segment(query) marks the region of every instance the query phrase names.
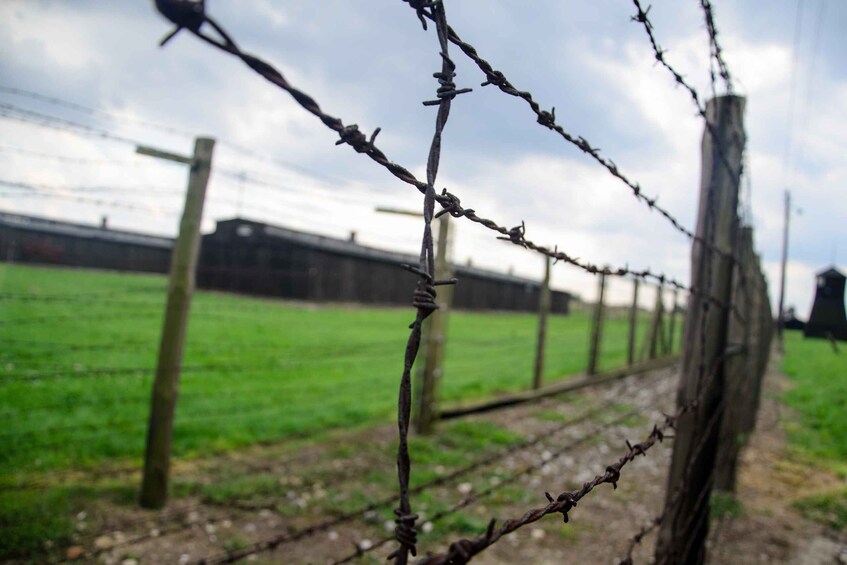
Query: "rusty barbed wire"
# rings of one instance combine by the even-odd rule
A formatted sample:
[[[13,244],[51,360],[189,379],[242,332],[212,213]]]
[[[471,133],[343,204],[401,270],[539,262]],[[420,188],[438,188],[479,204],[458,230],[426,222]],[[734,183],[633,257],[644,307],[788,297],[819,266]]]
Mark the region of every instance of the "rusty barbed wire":
[[[623,468],[639,456],[646,456],[647,452],[656,444],[674,438],[668,432],[675,429],[678,422],[685,415],[699,407],[703,399],[702,389],[699,394],[681,406],[671,415],[665,414],[662,423],[655,423],[647,436],[640,442],[634,444],[626,440],[627,451],[615,462],[607,466],[604,473],[596,475],[592,480],[585,483],[580,489],[562,492],[555,499],[550,493],[544,492],[549,504],[543,507],[532,508],[516,519],[507,519],[498,529],[493,519],[486,531],[472,539],[465,538],[452,543],[446,553],[428,556],[420,561],[417,565],[462,565],[468,563],[473,557],[496,543],[504,536],[539,520],[545,516],[555,514],[561,514],[565,523],[569,522],[569,512],[576,507],[579,501],[602,484],[610,484],[616,489]],[[716,363],[711,372],[707,375],[707,379],[715,379],[721,363]]]
[[[551,462],[564,456],[567,452],[596,438],[601,433],[649,409],[650,408],[639,408],[625,412],[610,421],[595,427],[592,431],[549,452],[549,457],[541,456],[539,460],[522,468],[518,471],[479,491],[473,492],[458,502],[432,515],[425,521],[433,523],[454,514],[497,491],[516,482],[526,476],[536,473]],[[380,547],[392,539],[388,537],[376,542],[366,549],[362,549],[360,544],[355,544],[358,551],[333,562],[333,565],[340,565],[351,561]],[[490,528],[492,522],[488,522]]]
[[[718,40],[718,32],[714,20],[714,16],[712,6],[710,0],[700,0],[701,7],[703,8],[706,25],[710,40],[711,50],[711,58],[717,63],[721,77],[724,81],[726,90],[728,94],[733,94],[733,86],[731,74],[727,65],[723,57],[723,52]]]
[[[406,356],[398,403],[398,424],[400,439],[398,451],[398,477],[400,484],[400,507],[396,510],[397,524],[394,537],[401,545],[390,556],[397,563],[407,563],[409,553],[416,553],[415,515],[408,500],[409,462],[406,440],[410,407],[410,371],[420,345],[420,324],[435,308],[435,285],[454,281],[435,281],[431,226],[432,219],[446,213],[471,220],[499,233],[501,239],[577,266],[589,272],[652,279],[701,296],[704,314],[712,302],[727,309],[731,306],[698,288],[686,286],[649,270],[633,271],[627,267],[619,269],[602,268],[536,244],[526,238],[525,224],[507,229],[462,207],[458,198],[444,189],[439,196],[434,187],[440,153],[440,141],[452,98],[459,94],[452,81],[455,67],[447,55],[447,43],[452,42],[468,55],[477,53],[473,47],[461,41],[447,25],[442,1],[406,0],[415,11],[425,28],[427,19],[435,22],[442,49],[442,72],[434,74],[441,84],[437,99],[424,104],[440,106],[427,166],[427,182],[420,182],[406,169],[390,161],[374,144],[379,127],[369,139],[354,125],[345,125],[341,120],[324,113],[312,98],[290,85],[276,69],[257,58],[241,51],[226,33],[204,13],[202,3],[168,0],[155,0],[159,10],[178,26],[165,40],[163,44],[182,28],[188,29],[202,40],[239,58],[255,71],[293,96],[297,102],[341,137],[337,144],[348,144],[356,151],[367,155],[401,180],[418,188],[424,195],[424,230],[418,267],[404,267],[419,277],[413,305],[418,309],[406,347]],[[549,505],[528,511],[521,519],[507,521],[498,529],[492,521],[486,533],[471,539],[465,539],[452,544],[447,554],[427,557],[423,563],[463,563],[507,534],[550,514],[560,513],[567,522],[569,512],[580,500],[602,484],[617,485],[623,467],[664,439],[667,431],[675,427],[680,418],[699,405],[701,394],[679,407],[673,416],[666,416],[663,424],[656,424],[645,439],[635,444],[627,443],[627,450],[621,458],[578,490],[562,493],[556,499],[546,493]],[[639,186],[620,173],[612,161],[603,157],[584,138],[572,136],[555,123],[555,113],[541,110],[530,94],[517,91],[502,75],[481,58],[470,56],[474,61],[488,66],[486,84],[494,84],[504,91],[527,101],[536,113],[540,124],[557,132],[603,165],[632,189],[637,198],[657,210],[677,228],[710,252],[706,255],[719,254],[734,258],[730,252],[716,248],[705,238],[699,237],[683,226],[669,213],[656,205],[656,200],[643,195]],[[207,22],[221,38],[212,37],[200,30]],[[433,215],[436,200],[444,209],[437,215]],[[702,390],[702,370],[697,385],[699,394]]]
[[[399,488],[399,506],[394,510],[396,517],[395,539],[400,545],[387,557],[394,560],[395,565],[407,565],[409,554],[416,556],[417,532],[415,525],[418,515],[413,512],[409,498],[410,462],[407,439],[411,413],[411,371],[421,343],[423,321],[438,308],[436,301],[436,285],[456,284],[456,279],[436,280],[434,243],[431,225],[433,219],[436,193],[434,185],[437,177],[440,159],[442,134],[448,120],[452,101],[457,95],[470,91],[466,89],[457,90],[454,82],[456,66],[448,55],[449,44],[446,37],[446,11],[442,1],[408,0],[409,4],[416,8],[423,24],[423,13],[429,13],[435,22],[442,61],[441,70],[432,75],[438,80],[437,100],[423,102],[425,106],[438,106],[434,132],[427,160],[423,209],[424,225],[419,263],[417,267],[406,266],[407,270],[419,276],[412,305],[418,310],[407,344],[398,402],[398,436],[397,464]]]
[[[625,556],[619,563],[619,565],[633,565],[633,554],[635,549],[651,531],[661,526],[667,514],[667,507],[675,505],[678,501],[684,491],[683,487],[688,479],[695,466],[694,463],[697,458],[692,458],[685,470],[681,479],[668,499],[670,502],[665,503],[662,511],[655,516],[632,537],[628,544]],[[709,433],[721,420],[725,401],[722,399],[718,409],[714,412],[707,423],[706,430],[700,439],[695,449],[695,453],[700,453],[705,446]],[[726,353],[724,353],[724,360],[726,357]]]
[[[376,146],[375,141],[379,128],[369,138],[361,132],[356,124],[345,125],[341,119],[325,113],[313,98],[290,84],[277,69],[255,56],[242,51],[225,31],[199,7],[190,10],[201,10],[202,17],[183,14],[183,3],[194,7],[197,3],[184,0],[157,0],[156,4],[162,14],[178,27],[161,42],[162,46],[179,30],[186,29],[211,46],[237,57],[262,77],[289,93],[301,107],[315,116],[326,126],[339,134],[340,138],[336,145],[347,144],[359,153],[364,154],[402,181],[415,187],[422,193],[426,193],[427,185],[418,179],[406,168],[392,161]],[[655,272],[650,269],[637,270],[627,267],[601,267],[561,251],[556,246],[551,249],[527,239],[525,225],[507,228],[490,219],[478,215],[474,209],[462,207],[460,197],[451,193],[445,188],[433,198],[444,208],[435,215],[436,218],[448,213],[457,219],[462,217],[498,233],[504,240],[547,256],[554,260],[570,264],[589,273],[617,276],[629,275],[642,280],[668,284],[676,288],[699,294],[699,289],[684,284],[662,273]],[[201,30],[201,25],[208,22],[221,37],[220,39],[210,36]],[[451,29],[447,26],[448,40],[456,44],[455,37],[451,37]],[[730,307],[710,297],[706,297],[721,307]]]
[[[524,441],[511,445],[504,449],[498,450],[467,465],[423,483],[409,490],[411,496],[433,488],[450,483],[479,469],[490,465],[513,454],[529,449],[573,426],[590,420],[616,403],[616,399],[609,399],[578,415],[541,432]],[[274,549],[280,546],[312,535],[355,519],[375,510],[395,503],[398,499],[397,495],[392,495],[331,519],[315,524],[294,532],[288,532],[270,537],[240,549],[204,558],[198,561],[196,565],[216,565],[235,562],[251,555]],[[393,535],[384,539],[383,545],[395,539]]]
[[[697,236],[669,211],[657,203],[658,197],[649,197],[643,193],[642,187],[623,173],[611,159],[600,155],[600,149],[591,145],[584,137],[570,133],[556,122],[555,106],[549,111],[543,110],[530,92],[517,89],[508,79],[502,71],[494,69],[491,63],[481,57],[475,47],[461,38],[452,27],[448,27],[448,39],[471,59],[486,76],[486,80],[481,86],[493,85],[506,94],[524,100],[536,116],[537,124],[557,133],[565,140],[593,159],[629,188],[637,200],[647,205],[650,210],[654,210],[669,222],[674,229],[692,240],[698,240]]]
[[[717,137],[717,131],[709,121],[706,111],[706,107],[697,91],[668,61],[666,57],[666,51],[658,44],[653,31],[653,25],[649,18],[650,5],[644,10],[639,0],[632,0],[638,13],[630,18],[633,22],[640,23],[648,36],[656,61],[671,73],[676,83],[684,88],[689,94],[696,108],[698,114],[703,120],[706,127],[713,139]],[[711,43],[710,72],[713,94],[716,98],[713,67],[711,61],[715,58],[716,32],[711,14],[711,6],[706,13]],[[718,146],[716,150],[723,164],[729,173],[733,183],[738,187],[744,166],[742,159],[737,177],[722,147]],[[726,73],[727,89],[728,93],[732,94],[729,72],[721,58],[718,63],[721,67],[721,74]],[[723,254],[728,254],[735,259],[731,252],[722,250]],[[708,0],[701,0],[701,5],[704,1],[708,5]],[[732,143],[739,140],[733,138]]]
[[[689,94],[693,101],[699,115],[706,121],[706,112],[704,103],[701,101],[700,96],[696,89],[687,82],[682,74],[677,71],[666,59],[666,51],[661,47],[656,39],[653,31],[654,27],[649,18],[649,12],[652,7],[643,8],[639,0],[632,0],[635,6],[637,11],[636,15],[631,17],[631,21],[642,24],[652,48],[656,61],[670,72],[673,76],[676,83],[684,88]]]

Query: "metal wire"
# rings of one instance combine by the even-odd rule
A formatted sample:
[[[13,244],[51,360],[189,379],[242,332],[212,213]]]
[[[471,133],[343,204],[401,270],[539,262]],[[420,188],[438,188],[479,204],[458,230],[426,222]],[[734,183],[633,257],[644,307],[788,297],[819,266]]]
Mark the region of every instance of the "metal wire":
[[[290,84],[276,68],[259,58],[242,50],[217,22],[205,13],[203,4],[181,0],[157,0],[157,8],[178,27],[162,40],[163,45],[182,29],[186,29],[203,41],[217,49],[237,57],[258,74],[291,95],[300,106],[315,116],[327,127],[338,133],[340,138],[336,145],[349,144],[356,152],[364,154],[402,181],[415,187],[422,193],[426,194],[428,184],[418,179],[406,168],[390,160],[374,143],[380,127],[369,137],[361,132],[356,124],[347,125],[340,119],[324,112],[315,99]],[[637,270],[627,267],[601,267],[560,251],[557,246],[550,248],[536,243],[526,238],[526,228],[524,224],[510,228],[502,226],[492,220],[478,215],[475,210],[463,207],[459,198],[445,189],[431,197],[444,208],[435,217],[448,213],[455,217],[463,217],[500,234],[498,238],[572,265],[590,273],[623,276],[628,275],[644,280],[650,280],[694,293],[700,293],[699,289],[690,287],[662,273],[655,272],[650,269]],[[423,6],[422,18],[432,19],[427,10],[432,4],[415,1]],[[208,34],[202,28],[205,23],[211,26],[219,37]],[[447,40],[457,45],[455,35],[447,26]],[[724,307],[728,306],[715,302]]]

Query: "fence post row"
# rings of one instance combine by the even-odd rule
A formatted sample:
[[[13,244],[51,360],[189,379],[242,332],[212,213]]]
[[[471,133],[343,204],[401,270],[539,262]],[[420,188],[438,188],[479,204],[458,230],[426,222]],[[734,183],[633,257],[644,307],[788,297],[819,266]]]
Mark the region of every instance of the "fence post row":
[[[749,360],[755,356],[751,354],[751,330],[754,323],[754,312],[752,305],[754,289],[750,288],[753,282],[752,259],[752,228],[743,226],[740,230],[737,256],[739,261],[734,270],[732,300],[737,313],[730,315],[728,334],[728,345],[731,352],[725,363],[725,404],[723,412],[715,470],[714,488],[719,491],[734,493],[735,487],[738,457],[745,438],[740,426],[744,410],[749,408],[745,402],[745,395],[749,395],[749,384],[758,377],[755,372],[750,372]]]
[[[633,297],[629,317],[629,329],[627,351],[627,365],[631,367],[634,365],[635,359],[635,349],[637,330],[638,304],[638,298],[640,281],[637,278],[633,280]]]
[[[759,256],[755,255],[756,270],[754,279],[759,290],[757,294],[757,310],[753,310],[756,317],[755,335],[757,338],[752,345],[756,348],[751,352],[751,364],[757,377],[753,383],[753,390],[751,396],[751,407],[742,423],[742,431],[747,434],[753,431],[755,424],[755,419],[759,408],[763,378],[766,372],[775,330],[770,304],[767,281],[761,268],[761,261]]]
[[[588,364],[586,372],[589,375],[596,375],[602,339],[602,329],[604,318],[604,303],[605,295],[606,275],[604,271],[600,273],[598,292],[598,298],[595,306],[590,340],[590,344]]]
[[[533,388],[537,389],[541,387],[543,378],[544,362],[547,327],[547,320],[551,305],[550,279],[551,259],[549,256],[545,256],[545,272],[540,291],[539,302],[539,314],[535,362],[534,367]]]
[[[425,346],[424,362],[421,381],[416,424],[417,432],[421,434],[431,433],[438,418],[438,390],[443,371],[446,341],[447,319],[453,305],[453,285],[443,285],[438,288],[438,309],[433,312],[424,323],[428,324],[423,338]],[[452,271],[449,259],[450,233],[450,214],[445,214],[439,218],[439,231],[435,261],[435,277],[439,279],[452,279]]]
[[[691,292],[685,326],[682,367],[677,402],[681,406],[697,401],[697,407],[683,414],[677,423],[663,519],[660,527],[655,554],[657,564],[702,563],[704,559],[704,546],[709,525],[710,497],[724,395],[723,355],[726,349],[731,291],[733,262],[730,253],[734,248],[737,231],[738,188],[745,135],[743,125],[744,97],[726,95],[709,100],[706,106],[707,122],[702,141],[701,187],[696,234],[692,247],[692,286],[698,292]],[[710,303],[703,294],[717,299],[721,304]]]
[[[152,395],[142,483],[139,500],[142,507],[156,509],[163,507],[167,501],[174,414],[178,395],[179,379],[192,295],[195,287],[195,274],[201,239],[200,232],[206,189],[211,170],[213,152],[215,140],[208,138],[196,138],[193,158],[183,157],[145,148],[139,148],[139,153],[191,164],[186,198],[178,235],[173,248],[167,302]]]

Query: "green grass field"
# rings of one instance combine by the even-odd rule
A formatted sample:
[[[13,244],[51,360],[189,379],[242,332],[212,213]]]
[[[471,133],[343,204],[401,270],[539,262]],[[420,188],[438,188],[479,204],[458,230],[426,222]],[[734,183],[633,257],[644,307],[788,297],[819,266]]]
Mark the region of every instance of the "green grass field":
[[[7,448],[0,452],[0,478],[43,470],[94,467],[108,461],[137,463],[142,457],[151,386],[167,280],[160,276],[0,265],[0,437]],[[175,457],[190,457],[254,443],[389,420],[393,416],[412,308],[365,308],[291,303],[198,291],[193,304],[178,406],[173,449]],[[531,314],[456,313],[450,318],[442,398],[446,404],[527,388],[531,380],[537,317]],[[581,372],[586,364],[590,321],[585,314],[550,317],[545,378],[551,379]],[[605,329],[601,370],[620,366],[625,360],[626,320],[608,320]],[[646,333],[647,315],[642,315],[640,334]]]
[[[804,459],[815,465],[829,469],[842,479],[847,479],[847,354],[844,344],[840,342],[840,353],[835,353],[828,341],[820,339],[803,339],[801,332],[786,332],[783,368],[792,382],[792,388],[785,396],[786,403],[797,412],[797,420],[790,422],[788,428],[791,447]],[[834,490],[826,491],[796,502],[795,506],[808,517],[837,529],[847,528],[847,487]]]
[[[800,423],[790,430],[793,445],[809,454],[824,459],[847,463],[847,353],[842,343],[840,353],[835,353],[828,341],[821,339],[803,339],[801,332],[786,332],[785,345],[786,353],[782,367],[793,383],[793,387],[786,395],[786,402],[800,414]]]

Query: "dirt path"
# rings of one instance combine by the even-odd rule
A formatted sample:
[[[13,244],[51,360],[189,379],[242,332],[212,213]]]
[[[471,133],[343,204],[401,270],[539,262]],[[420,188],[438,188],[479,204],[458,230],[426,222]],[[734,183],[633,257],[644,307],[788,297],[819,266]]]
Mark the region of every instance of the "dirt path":
[[[179,479],[189,492],[164,512],[152,515],[118,505],[100,504],[90,512],[99,517],[97,532],[81,540],[84,561],[110,564],[215,562],[233,552],[248,553],[254,544],[275,540],[276,546],[244,557],[247,563],[328,563],[363,552],[354,562],[381,563],[394,544],[379,542],[392,536],[392,503],[358,513],[364,506],[393,496],[396,478],[392,461],[396,431],[392,425],[374,429],[342,432],[296,449],[277,446],[254,448],[179,470]],[[546,503],[544,491],[555,493],[575,488],[600,473],[625,450],[625,440],[639,441],[675,402],[675,372],[665,370],[560,398],[475,417],[443,426],[441,435],[412,444],[414,485],[437,483],[412,497],[422,530],[418,546],[421,552],[445,550],[450,541],[482,531],[490,517],[509,518]],[[715,521],[709,547],[711,563],[834,563],[845,540],[802,518],[790,503],[801,494],[798,479],[810,472],[787,457],[775,397],[785,382],[773,373],[769,378],[757,429],[745,453],[739,483],[740,515]],[[512,534],[473,562],[485,564],[540,563],[614,563],[624,557],[630,538],[659,512],[663,501],[671,442],[667,442],[625,468],[617,490],[602,486],[571,511],[569,525],[551,516]],[[634,553],[636,563],[650,562],[653,540],[649,535]],[[346,514],[348,518],[304,536],[303,529]],[[469,472],[450,478],[471,463],[487,459]],[[836,477],[820,476],[819,481],[837,481]]]

